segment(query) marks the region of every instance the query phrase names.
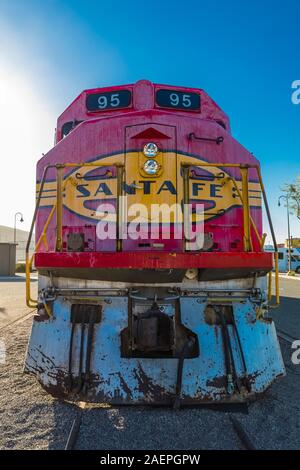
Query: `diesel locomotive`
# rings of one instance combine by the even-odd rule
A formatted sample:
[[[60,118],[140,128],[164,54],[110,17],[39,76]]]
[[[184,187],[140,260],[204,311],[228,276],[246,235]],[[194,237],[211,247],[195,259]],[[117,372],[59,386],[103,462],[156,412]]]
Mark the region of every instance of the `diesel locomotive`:
[[[276,242],[258,160],[232,137],[228,117],[204,90],[155,84],[142,79],[135,84],[86,90],[81,93],[58,118],[54,147],[37,162],[36,206],[27,247],[35,228],[36,245],[34,255],[30,258],[27,250],[26,305],[36,308],[25,363],[25,371],[34,374],[45,389],[54,396],[66,399],[115,404],[162,404],[171,405],[246,402],[261,394],[285,371],[273,321],[270,315],[272,268],[278,268],[278,255],[263,250],[265,236],[262,226],[262,207],[264,203],[275,248]],[[38,273],[38,298],[33,300],[30,287],[30,270],[33,263]],[[276,300],[278,304],[278,279],[276,275]]]

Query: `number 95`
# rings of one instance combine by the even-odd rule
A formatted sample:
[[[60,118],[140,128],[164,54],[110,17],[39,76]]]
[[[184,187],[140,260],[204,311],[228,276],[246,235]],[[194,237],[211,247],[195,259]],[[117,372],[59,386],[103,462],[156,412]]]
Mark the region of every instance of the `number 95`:
[[[172,106],[176,106],[180,105],[187,108],[190,107],[191,107],[192,102],[191,101],[191,96],[187,94],[183,94],[181,97],[181,104],[180,101],[180,96],[176,93],[171,93],[170,96],[170,102]]]
[[[108,97],[104,95],[99,96],[98,101],[98,106],[100,109],[104,109],[108,107],[118,107],[120,104],[119,94],[112,94]]]

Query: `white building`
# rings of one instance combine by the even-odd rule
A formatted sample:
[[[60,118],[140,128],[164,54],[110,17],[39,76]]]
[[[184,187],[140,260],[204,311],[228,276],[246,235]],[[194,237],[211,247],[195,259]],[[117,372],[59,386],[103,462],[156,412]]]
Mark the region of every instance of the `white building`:
[[[16,232],[16,241],[17,245],[16,256],[16,261],[21,262],[25,261],[25,250],[29,232],[23,230],[17,229]],[[5,242],[14,243],[14,228],[0,225],[0,242]],[[32,253],[34,249],[34,234],[33,239],[30,246],[30,253]]]

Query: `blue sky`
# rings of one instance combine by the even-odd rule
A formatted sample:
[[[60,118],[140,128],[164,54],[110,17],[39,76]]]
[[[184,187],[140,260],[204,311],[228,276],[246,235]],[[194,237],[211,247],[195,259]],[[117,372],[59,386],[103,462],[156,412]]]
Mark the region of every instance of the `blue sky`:
[[[24,211],[25,222],[22,228],[28,228],[33,208],[34,166],[41,153],[47,151],[52,144],[55,119],[83,88],[128,83],[144,78],[160,83],[197,87],[205,89],[230,117],[233,135],[260,159],[274,222],[279,241],[286,237],[286,220],[284,208],[276,206],[280,188],[286,182],[292,182],[300,172],[300,106],[291,103],[291,83],[300,78],[300,2],[296,0],[209,1],[157,1],[146,2],[132,0],[124,1],[0,0],[0,91],[5,99],[1,122],[6,130],[0,140],[0,154],[6,156],[5,168],[16,181],[12,192],[12,178],[1,186],[0,224],[12,225],[14,211]],[[300,236],[300,221],[292,217],[292,236]],[[11,204],[1,204],[10,197]]]

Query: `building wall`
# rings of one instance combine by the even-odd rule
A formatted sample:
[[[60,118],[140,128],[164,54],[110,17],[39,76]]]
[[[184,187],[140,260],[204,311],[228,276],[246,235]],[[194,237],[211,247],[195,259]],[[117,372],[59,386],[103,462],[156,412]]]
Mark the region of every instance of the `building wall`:
[[[300,238],[291,238],[291,247],[294,248],[300,248]],[[286,247],[288,247],[288,239],[286,239],[285,244]]]
[[[16,258],[17,262],[21,262],[25,261],[25,250],[28,237],[28,232],[23,230],[17,229],[16,232],[16,241],[17,245],[16,254]],[[14,231],[13,227],[9,227],[0,225],[0,242],[6,242],[13,243],[14,239]],[[34,247],[34,235],[31,244],[30,249],[30,253],[33,253]]]

